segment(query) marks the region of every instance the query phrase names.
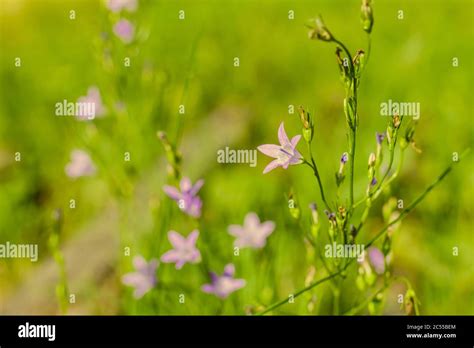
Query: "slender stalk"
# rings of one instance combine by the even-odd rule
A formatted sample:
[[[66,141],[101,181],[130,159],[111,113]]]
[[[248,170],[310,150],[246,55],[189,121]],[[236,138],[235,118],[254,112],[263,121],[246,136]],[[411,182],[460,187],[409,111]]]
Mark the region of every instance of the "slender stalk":
[[[295,298],[299,296],[309,290],[329,280],[330,280],[339,275],[344,271],[344,269],[339,271],[317,281],[302,289],[294,294],[293,293],[293,298]],[[284,304],[288,303],[288,298],[285,298],[285,299],[273,304],[261,312],[256,315],[263,315],[279,307]]]
[[[370,296],[362,302],[354,307],[351,308],[344,312],[343,315],[354,315],[361,311],[363,309],[372,301],[376,298],[378,294],[382,293],[387,289],[391,282],[387,282],[385,285],[376,291]]]
[[[310,144],[308,144],[308,151],[310,155],[311,162],[309,162],[303,159],[303,163],[304,163],[310,166],[313,170],[313,172],[317,180],[321,196],[321,198],[327,209],[331,211],[331,209],[325,198],[324,191],[320,176],[312,153]]]
[[[349,133],[349,158],[350,156],[349,165],[349,198],[350,202],[348,214],[350,218],[352,213],[354,201],[354,168],[356,148],[356,142],[357,122],[358,124],[357,115],[357,79],[355,75],[355,71],[350,52],[344,44],[338,40],[334,38],[334,42],[341,47],[347,56],[349,64],[351,80],[352,94],[354,102],[354,122],[352,126],[348,123]],[[348,89],[346,91],[346,98],[348,98],[350,93]],[[346,115],[346,119],[349,117]]]
[[[445,169],[432,184],[427,187],[408,207],[404,209],[398,217],[390,222],[380,230],[378,234],[374,237],[366,244],[366,248],[370,247],[372,244],[385,234],[389,227],[400,221],[408,215],[427,195],[433,189],[452,171],[453,167],[457,164],[470,152],[470,147],[460,156],[458,161],[452,164]],[[342,274],[355,259],[353,258],[340,270],[323,278],[296,292],[293,296],[295,298],[317,286]],[[275,303],[257,315],[262,315],[287,303],[289,299],[285,299]]]

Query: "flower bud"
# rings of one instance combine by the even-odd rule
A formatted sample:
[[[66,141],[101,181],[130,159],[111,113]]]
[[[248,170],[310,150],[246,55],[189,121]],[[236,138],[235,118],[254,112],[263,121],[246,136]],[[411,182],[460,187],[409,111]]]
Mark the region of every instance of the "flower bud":
[[[370,0],[362,0],[361,13],[361,21],[363,26],[363,30],[370,34],[373,26],[374,21],[373,16],[373,12],[371,7]]]
[[[163,145],[169,166],[168,167],[168,175],[176,178],[179,178],[180,174],[180,170],[181,156],[180,154],[171,143],[168,138],[165,132],[161,131],[157,131],[157,136],[161,141]]]
[[[300,216],[300,209],[295,196],[293,192],[291,192],[289,196],[288,204],[290,215],[296,220],[298,220]]]
[[[314,239],[315,238],[316,239],[318,235],[319,229],[320,228],[319,217],[317,209],[317,205],[315,203],[311,203],[309,206],[309,207],[311,211],[311,233]]]
[[[310,26],[310,30],[308,34],[309,38],[312,39],[318,39],[322,41],[330,42],[334,39],[332,35],[325,25],[321,17],[317,17],[314,21],[315,26],[313,27]]]
[[[304,140],[309,143],[312,141],[314,133],[314,127],[313,120],[310,114],[310,113],[305,111],[301,105],[299,108],[300,121],[301,120],[303,127],[302,131]]]
[[[376,161],[376,157],[374,153],[373,152],[369,155],[368,164],[369,168],[374,166]]]
[[[338,187],[339,187],[344,180],[345,176],[343,172],[343,171],[348,160],[348,154],[346,151],[341,157],[340,161],[340,165],[339,170],[336,174],[336,183]]]
[[[365,53],[363,50],[359,49],[353,59],[353,62],[356,73],[357,75],[364,68],[366,60],[365,59]]]

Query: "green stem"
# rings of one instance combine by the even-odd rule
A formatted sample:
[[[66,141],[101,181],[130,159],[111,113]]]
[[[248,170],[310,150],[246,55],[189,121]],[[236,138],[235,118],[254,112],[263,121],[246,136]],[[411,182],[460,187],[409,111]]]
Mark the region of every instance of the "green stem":
[[[379,233],[366,244],[366,248],[370,247],[374,242],[384,235],[388,228],[399,221],[400,221],[420,203],[432,189],[436,187],[452,170],[454,165],[460,163],[461,159],[467,155],[470,151],[470,148],[463,152],[458,161],[452,164],[443,171],[439,176],[436,181],[427,187],[423,193],[419,196],[406,208],[402,212],[398,217],[389,223],[379,231]],[[343,273],[347,268],[355,259],[353,258],[341,269],[339,271],[319,280],[300,290],[295,294],[294,293],[294,298],[319,285],[329,280],[330,280]],[[272,305],[263,311],[258,314],[262,315],[270,311],[283,305],[288,302],[288,299],[284,299]]]
[[[321,198],[324,203],[326,208],[331,211],[331,209],[325,198],[324,191],[319,173],[312,152],[311,147],[309,143],[307,143],[308,147],[308,151],[310,155],[311,163],[303,159],[303,163],[305,163],[310,166],[313,170],[313,172],[317,180],[321,196]]]
[[[387,288],[391,282],[387,282],[385,285],[375,292],[365,300],[358,305],[349,309],[345,312],[344,311],[343,315],[354,315],[361,311],[363,309],[372,301],[376,298],[378,294],[384,292]]]
[[[295,298],[299,296],[309,290],[310,290],[318,285],[330,280],[339,275],[345,270],[343,269],[339,271],[317,281],[302,289],[294,294],[293,293],[293,298]],[[279,307],[284,304],[288,303],[288,298],[285,298],[285,299],[273,304],[266,309],[256,315],[263,315]]]
[[[459,161],[455,162],[446,168],[431,185],[428,186],[408,207],[403,210],[397,218],[388,223],[385,227],[380,230],[378,234],[371,239],[366,245],[366,248],[369,247],[377,240],[385,234],[389,227],[400,221],[409,213],[426,197],[428,193],[436,187],[453,169],[454,165],[458,164],[462,158],[470,152],[470,147],[460,156]]]

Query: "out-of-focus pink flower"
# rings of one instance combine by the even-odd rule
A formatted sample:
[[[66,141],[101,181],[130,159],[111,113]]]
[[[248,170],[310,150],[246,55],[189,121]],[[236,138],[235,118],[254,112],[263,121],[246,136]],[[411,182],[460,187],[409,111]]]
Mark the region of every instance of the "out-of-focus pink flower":
[[[184,177],[180,183],[180,191],[176,188],[172,186],[166,185],[163,188],[164,192],[171,198],[176,201],[180,209],[189,215],[197,218],[201,216],[202,201],[197,194],[205,182],[202,180],[198,180],[193,187],[190,178]]]
[[[96,169],[90,157],[85,151],[76,149],[71,152],[71,162],[68,163],[65,168],[65,171],[68,176],[72,178],[76,178],[84,176],[91,176],[96,173]]]
[[[142,297],[150,290],[155,286],[157,282],[156,275],[156,270],[158,266],[158,261],[155,259],[153,259],[148,262],[141,256],[136,256],[133,260],[133,264],[136,271],[123,275],[122,280],[123,284],[134,287],[134,297],[138,299]]]
[[[101,117],[106,113],[106,109],[102,102],[102,101],[99,89],[95,86],[88,87],[87,95],[78,98],[77,103],[81,103],[83,105],[82,112],[77,113],[76,116],[78,120],[85,121],[93,119],[96,117]],[[87,112],[83,111],[90,111],[91,109],[88,104],[93,104],[93,115],[91,115]]]
[[[199,234],[199,230],[193,230],[187,238],[184,237],[180,234],[174,231],[168,231],[168,238],[174,249],[170,250],[161,256],[161,261],[167,263],[175,263],[176,269],[181,269],[185,263],[197,263],[200,261],[201,257],[200,251],[196,248],[196,244]]]
[[[124,9],[131,12],[137,11],[136,10],[138,6],[138,1],[136,0],[107,0],[106,5],[109,10],[113,12],[119,12]]]
[[[234,246],[241,248],[245,247],[260,248],[265,246],[267,237],[274,231],[275,227],[275,223],[272,221],[266,221],[260,224],[260,220],[256,213],[251,212],[246,215],[243,226],[237,225],[230,225],[228,228],[229,234],[235,236]]]
[[[130,43],[133,39],[134,35],[134,27],[131,23],[131,22],[125,19],[122,19],[116,23],[113,28],[114,33],[126,44]]]
[[[278,132],[278,137],[280,145],[269,144],[265,144],[257,147],[259,151],[268,156],[275,158],[275,159],[267,165],[263,172],[264,174],[280,166],[285,169],[287,169],[289,165],[293,165],[302,163],[302,157],[300,153],[295,149],[302,135],[297,135],[293,137],[290,141],[285,131],[283,121],[280,125]]]
[[[234,279],[235,268],[233,264],[227,264],[224,269],[224,272],[222,276],[219,276],[214,273],[210,273],[211,280],[211,284],[206,284],[202,286],[202,290],[206,293],[213,294],[222,299],[226,298],[233,292],[245,286],[247,282],[243,279]]]
[[[370,247],[368,250],[368,259],[375,272],[380,275],[384,273],[385,271],[385,259],[383,253],[376,247]]]

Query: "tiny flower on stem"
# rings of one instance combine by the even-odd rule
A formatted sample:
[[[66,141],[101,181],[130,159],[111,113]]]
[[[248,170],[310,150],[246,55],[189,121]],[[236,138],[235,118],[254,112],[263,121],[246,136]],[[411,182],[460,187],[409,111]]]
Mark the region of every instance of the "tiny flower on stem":
[[[134,35],[134,31],[135,31],[134,27],[131,22],[125,19],[122,19],[116,23],[113,28],[114,33],[125,43],[127,44],[131,42],[132,42]]]
[[[161,256],[161,261],[165,263],[175,263],[176,269],[181,269],[185,263],[192,263],[194,264],[200,262],[201,258],[200,251],[196,248],[196,244],[199,234],[199,230],[193,230],[187,238],[178,233],[174,231],[168,231],[168,238],[174,249],[170,250]]]
[[[283,121],[280,125],[278,132],[278,138],[281,145],[266,144],[258,146],[258,150],[264,154],[271,157],[276,158],[266,166],[263,172],[265,174],[274,169],[280,166],[285,169],[287,169],[289,165],[294,165],[302,163],[302,157],[300,153],[295,149],[298,143],[301,138],[301,135],[297,135],[293,137],[290,141],[285,131]]]
[[[245,286],[247,282],[243,279],[235,279],[234,276],[235,272],[235,268],[233,264],[227,264],[224,269],[224,272],[222,276],[219,276],[212,272],[210,274],[211,280],[211,284],[206,284],[202,286],[202,291],[206,293],[213,294],[222,299],[226,298],[233,292]]]
[[[237,225],[230,225],[228,228],[228,233],[237,238],[234,242],[234,246],[241,248],[247,247],[256,248],[262,248],[265,246],[267,237],[272,234],[275,228],[275,223],[272,221],[267,221],[260,223],[260,220],[256,213],[251,212],[246,215],[243,226]]]
[[[380,275],[384,273],[385,269],[385,259],[383,253],[376,247],[370,247],[368,250],[368,259],[370,264],[376,273]]]
[[[343,172],[344,169],[346,164],[348,161],[348,154],[346,151],[341,157],[340,161],[340,165],[339,170],[336,174],[336,183],[339,188],[340,184],[344,181],[345,176]]]
[[[178,206],[182,211],[191,216],[197,218],[201,217],[202,200],[197,195],[204,183],[202,179],[197,181],[193,187],[190,178],[184,177],[180,183],[180,191],[176,188],[172,186],[166,185],[163,188],[164,191],[169,197],[177,202]]]
[[[71,178],[77,178],[85,176],[91,176],[95,174],[96,168],[89,155],[85,151],[76,149],[71,152],[71,162],[66,165],[65,170],[66,174]]]
[[[342,174],[346,163],[348,162],[348,153],[346,152],[345,151],[341,157],[340,161],[339,174]]]
[[[138,299],[142,297],[150,290],[155,286],[157,282],[156,275],[156,270],[158,266],[158,260],[154,259],[147,263],[145,259],[141,256],[136,256],[133,260],[133,265],[136,271],[126,274],[122,278],[122,283],[126,285],[131,286],[135,288],[133,296]]]

